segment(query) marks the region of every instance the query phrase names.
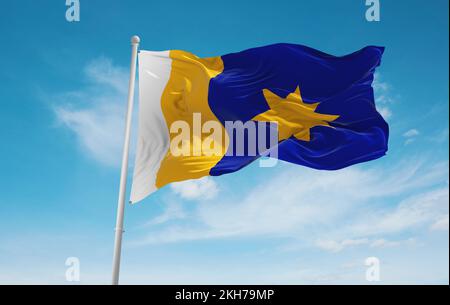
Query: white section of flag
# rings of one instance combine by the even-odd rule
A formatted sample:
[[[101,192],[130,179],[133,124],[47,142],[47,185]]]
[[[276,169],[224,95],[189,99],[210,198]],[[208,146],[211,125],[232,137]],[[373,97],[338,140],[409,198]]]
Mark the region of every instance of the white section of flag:
[[[161,162],[168,150],[169,146],[169,132],[161,108],[161,97],[168,81],[170,76],[172,61],[169,55],[169,51],[159,52],[141,51],[139,54],[139,123],[137,147],[133,179],[130,198],[131,203],[135,203],[143,199],[150,194],[157,190],[155,183],[157,173],[160,167]]]

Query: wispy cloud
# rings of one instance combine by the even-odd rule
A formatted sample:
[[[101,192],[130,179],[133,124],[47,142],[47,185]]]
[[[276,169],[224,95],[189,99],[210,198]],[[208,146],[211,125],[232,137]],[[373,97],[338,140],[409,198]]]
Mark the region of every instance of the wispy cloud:
[[[437,231],[448,231],[449,229],[449,214],[447,214],[438,219],[432,224],[431,229]]]
[[[151,226],[156,225],[160,225],[165,223],[169,221],[175,220],[182,219],[186,217],[186,214],[181,203],[172,201],[168,201],[166,205],[166,208],[163,213],[150,220],[150,221],[143,225],[143,227]]]
[[[392,89],[390,84],[383,80],[381,75],[378,71],[374,76],[374,80],[373,85],[377,108],[381,115],[387,120],[391,118],[393,114],[390,106],[394,101],[392,94]]]
[[[430,140],[437,143],[443,143],[449,140],[449,128],[447,127],[443,129],[439,131],[438,131],[433,135],[431,136]]]
[[[363,238],[358,239],[346,239],[338,241],[334,240],[323,240],[321,239],[316,241],[316,246],[324,250],[335,253],[339,252],[347,248],[355,247],[365,245],[367,245],[372,248],[382,248],[395,247],[407,245],[412,246],[416,244],[415,238],[410,238],[406,240],[388,240],[384,238],[375,239]]]
[[[332,252],[339,252],[343,250],[345,248],[355,246],[364,245],[369,243],[369,241],[366,237],[361,239],[345,239],[341,241],[327,240],[317,240],[316,242],[316,246],[324,250]]]
[[[375,169],[365,171],[358,168],[350,168],[333,172],[325,172],[306,169],[292,169],[281,173],[272,180],[258,186],[249,193],[239,202],[227,200],[227,194],[220,194],[222,199],[211,202],[198,203],[192,214],[186,219],[186,223],[155,230],[133,243],[138,245],[220,238],[265,236],[289,238],[293,240],[300,240],[323,249],[327,248],[331,251],[340,251],[347,247],[365,244],[369,246],[377,240],[384,239],[390,235],[419,228],[427,228],[448,213],[448,162],[431,165],[411,159],[385,170]],[[401,196],[407,198],[403,200],[394,199]],[[382,245],[380,241],[374,245]]]
[[[214,180],[209,177],[205,177],[200,179],[194,180],[189,180],[181,182],[173,183],[170,186],[172,190],[175,194],[178,194],[181,198],[190,200],[202,198],[205,199],[212,199],[217,195],[218,191],[218,187]]]
[[[413,238],[409,238],[405,240],[397,240],[391,241],[393,240],[387,240],[383,238],[375,240],[371,242],[370,247],[375,248],[381,248],[396,247],[400,246],[407,245],[413,246],[416,245],[416,240]]]
[[[405,143],[405,145],[407,145],[415,141],[416,139],[420,134],[420,132],[416,129],[411,129],[407,131],[402,136],[406,138]]]
[[[391,118],[392,116],[392,112],[390,108],[386,106],[377,106],[378,111],[385,120],[387,120]]]
[[[394,98],[392,96],[392,87],[389,83],[384,80],[382,75],[378,72],[376,72],[374,76],[373,86],[376,96],[376,102],[378,103],[385,104],[389,104],[394,102]]]
[[[54,108],[56,116],[61,124],[74,132],[81,147],[86,154],[105,165],[114,166],[119,164],[120,157],[123,143],[123,134],[124,118],[126,107],[126,97],[128,82],[128,74],[125,69],[114,65],[111,61],[105,58],[99,58],[88,64],[84,69],[87,86],[76,91],[66,92],[58,94],[55,98]]]
[[[403,134],[403,136],[409,138],[414,137],[419,135],[421,133],[416,129],[411,129],[409,130]]]
[[[428,225],[448,213],[448,207],[449,191],[448,187],[442,186],[442,187],[415,195],[403,200],[392,209],[376,211],[372,211],[369,217],[365,217],[364,221],[359,221],[349,227],[350,231],[358,232],[365,235],[376,235],[400,232],[420,226],[426,227]]]

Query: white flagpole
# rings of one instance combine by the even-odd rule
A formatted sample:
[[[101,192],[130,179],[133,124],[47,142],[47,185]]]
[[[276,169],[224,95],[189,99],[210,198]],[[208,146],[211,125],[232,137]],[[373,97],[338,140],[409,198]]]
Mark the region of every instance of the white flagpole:
[[[118,200],[117,215],[115,231],[115,239],[113,259],[112,285],[118,285],[119,281],[120,262],[121,256],[121,251],[123,228],[124,214],[127,178],[128,166],[129,146],[130,142],[131,122],[133,110],[133,106],[136,74],[137,56],[140,39],[137,35],[131,38],[132,51],[128,97],[128,102],[126,118],[125,135],[123,150],[119,193]]]

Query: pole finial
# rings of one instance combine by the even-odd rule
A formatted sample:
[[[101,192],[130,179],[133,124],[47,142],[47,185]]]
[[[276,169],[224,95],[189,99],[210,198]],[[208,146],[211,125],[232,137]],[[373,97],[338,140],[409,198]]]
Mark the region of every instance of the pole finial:
[[[133,37],[132,35],[131,42],[133,44],[138,44],[140,43],[140,39],[139,36],[135,35]]]

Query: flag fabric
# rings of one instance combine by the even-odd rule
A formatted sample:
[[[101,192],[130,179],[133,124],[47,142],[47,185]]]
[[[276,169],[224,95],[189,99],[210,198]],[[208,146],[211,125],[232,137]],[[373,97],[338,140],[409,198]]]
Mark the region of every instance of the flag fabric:
[[[326,54],[305,46],[290,44],[275,44],[217,57],[200,58],[188,52],[175,50],[160,52],[141,51],[139,55],[139,129],[133,181],[130,200],[135,203],[168,183],[209,176],[216,176],[237,171],[267,153],[276,149],[276,159],[321,170],[335,170],[381,157],[387,153],[389,131],[387,123],[377,111],[372,86],[375,70],[380,64],[384,48],[369,46],[351,54],[339,57]],[[236,132],[226,126],[231,122],[260,122],[256,126],[256,133],[266,135],[276,126],[278,140],[255,153],[248,148],[237,154]],[[244,145],[253,140],[245,132]],[[205,154],[205,147],[213,149]]]

